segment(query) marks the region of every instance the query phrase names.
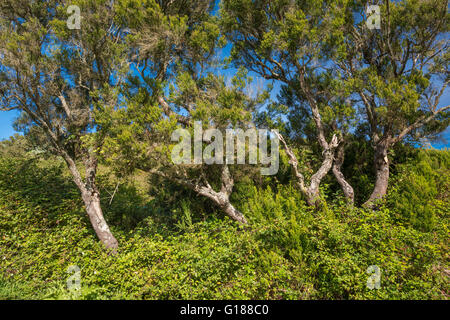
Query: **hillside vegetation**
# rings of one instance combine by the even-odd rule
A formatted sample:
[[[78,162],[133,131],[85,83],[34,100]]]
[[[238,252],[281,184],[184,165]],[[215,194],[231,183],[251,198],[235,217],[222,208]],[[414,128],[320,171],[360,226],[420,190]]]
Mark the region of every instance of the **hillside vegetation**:
[[[243,197],[234,201],[251,222],[248,226],[237,225],[195,196],[180,195],[171,191],[168,184],[158,194],[151,190],[158,187],[139,175],[120,185],[113,199],[109,196],[102,199],[106,217],[120,244],[117,255],[108,255],[91,229],[77,190],[68,177],[64,164],[51,157],[46,159],[30,156],[15,157],[12,153],[3,154],[0,163],[0,299],[333,299],[447,299],[449,290],[448,230],[449,214],[449,151],[409,150],[413,157],[398,165],[389,198],[376,210],[353,208],[342,199],[333,201],[319,212],[307,207],[300,193],[289,184],[280,184],[276,189],[269,184],[261,185],[242,180],[237,187]],[[70,265],[80,266],[82,290],[76,296],[67,290],[66,281],[70,275],[67,270]],[[376,264],[381,270],[381,287],[377,290],[367,289],[368,268]],[[100,172],[103,194],[114,191],[116,180],[105,166]]]
[[[445,0],[169,0],[0,0],[0,116],[11,110],[16,117],[7,124],[17,135],[0,142],[0,299],[447,299],[449,294],[449,150],[424,149],[425,144],[442,142],[450,124],[449,86],[450,82],[450,14]]]

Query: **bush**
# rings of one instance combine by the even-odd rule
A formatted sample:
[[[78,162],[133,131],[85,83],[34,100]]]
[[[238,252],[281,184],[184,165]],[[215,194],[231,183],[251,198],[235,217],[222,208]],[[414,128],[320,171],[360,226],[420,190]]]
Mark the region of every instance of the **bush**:
[[[77,191],[66,175],[62,164],[52,161],[13,159],[0,159],[0,299],[299,299],[445,299],[448,291],[448,223],[448,203],[445,186],[448,181],[444,174],[448,164],[448,154],[424,152],[423,157],[404,165],[418,177],[432,176],[425,187],[412,184],[425,182],[402,173],[396,178],[395,192],[385,206],[376,211],[357,209],[337,200],[317,213],[309,209],[295,186],[279,185],[277,189],[256,187],[247,182],[236,186],[248,191],[245,197],[235,199],[236,205],[248,218],[251,224],[243,227],[217,215],[198,211],[207,206],[197,204],[194,198],[178,202],[178,208],[166,209],[162,200],[149,198],[142,189],[126,183],[119,189],[111,205],[104,204],[106,217],[120,244],[118,254],[110,256],[104,251],[91,228]],[[434,205],[431,221],[418,210],[414,216],[406,214],[414,209],[402,192],[420,192]],[[81,292],[67,291],[68,268],[72,264],[81,268]],[[381,289],[373,290],[367,289],[368,267],[373,265],[381,268]],[[104,175],[101,188],[111,188],[116,184]]]
[[[450,181],[450,151],[426,150],[420,150],[415,157],[406,163],[397,166],[398,173],[391,182],[391,186],[388,198],[388,203],[391,208],[395,209],[396,217],[400,222],[410,225],[417,229],[425,231],[432,231],[438,222],[448,219],[448,204]]]

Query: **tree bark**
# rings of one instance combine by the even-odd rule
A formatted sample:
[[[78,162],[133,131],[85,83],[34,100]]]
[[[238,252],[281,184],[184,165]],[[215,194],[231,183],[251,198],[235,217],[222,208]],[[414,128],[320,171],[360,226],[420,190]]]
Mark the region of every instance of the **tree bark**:
[[[323,160],[321,166],[317,171],[311,178],[310,184],[307,188],[307,201],[309,205],[314,206],[319,209],[322,204],[322,201],[320,197],[320,191],[319,187],[322,180],[328,173],[332,167],[334,158],[334,154],[335,140],[336,136],[333,136],[333,140],[331,148],[328,149],[323,152]]]
[[[82,196],[88,216],[96,234],[105,247],[114,251],[118,248],[118,242],[110,230],[109,226],[104,218],[100,203],[100,197],[97,192],[91,193],[87,191],[82,191]]]
[[[220,207],[224,212],[227,215],[232,219],[242,224],[248,224],[248,223],[244,215],[232,205],[227,194],[223,192],[216,192],[211,189],[202,187],[198,192],[198,194],[206,197],[213,201],[216,205]]]
[[[221,177],[222,186],[220,192],[216,192],[206,180],[206,186],[195,186],[194,189],[199,195],[205,196],[210,199],[223,210],[225,214],[235,221],[236,221],[242,224],[246,224],[248,223],[244,215],[232,205],[229,199],[233,189],[234,181],[231,175],[229,170],[228,165],[224,164],[222,168],[222,172]]]
[[[86,171],[86,181],[83,180],[75,162],[67,153],[63,152],[62,155],[65,160],[72,175],[74,182],[78,188],[80,190],[85,207],[86,212],[97,236],[107,249],[111,249],[114,254],[118,246],[118,242],[110,230],[108,225],[103,215],[100,202],[100,194],[97,188],[95,181],[97,163],[94,158],[89,158],[85,161]]]
[[[335,154],[335,159],[332,170],[335,177],[340,185],[343,192],[347,200],[350,204],[354,204],[354,190],[350,184],[347,181],[341,170],[344,160],[344,150],[345,146],[342,142],[337,149],[336,156]]]
[[[294,171],[299,186],[301,191],[304,195],[309,206],[314,206],[318,209],[322,205],[320,195],[320,184],[323,178],[327,175],[333,164],[335,148],[338,146],[338,139],[336,135],[333,136],[329,145],[325,140],[325,145],[326,149],[323,153],[323,160],[321,166],[311,178],[310,184],[306,185],[304,177],[300,172],[298,168],[298,160],[294,153],[287,143],[283,136],[275,131],[272,131],[282,143],[289,158],[289,162]]]
[[[389,162],[388,155],[389,143],[389,139],[384,139],[379,141],[375,148],[374,162],[376,174],[376,179],[374,188],[372,193],[368,200],[363,206],[369,206],[373,204],[377,200],[382,198],[386,195],[388,186],[389,174]]]
[[[223,207],[224,212],[231,218],[236,221],[242,224],[248,224],[248,223],[244,215],[231,204],[229,200],[228,200]]]

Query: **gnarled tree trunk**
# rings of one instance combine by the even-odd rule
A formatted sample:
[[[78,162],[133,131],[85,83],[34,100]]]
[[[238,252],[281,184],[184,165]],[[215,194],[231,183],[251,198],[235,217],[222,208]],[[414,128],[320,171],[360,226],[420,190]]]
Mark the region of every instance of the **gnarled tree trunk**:
[[[242,224],[246,224],[248,223],[244,215],[231,204],[229,200],[227,201],[226,201],[224,206],[222,206],[222,208],[227,215],[234,220],[241,223]]]
[[[374,162],[375,169],[376,173],[376,178],[374,188],[372,193],[368,200],[363,206],[369,206],[375,201],[382,198],[386,195],[388,186],[389,174],[389,162],[388,155],[389,143],[389,139],[384,139],[379,141],[375,147]]]
[[[222,175],[221,173],[222,185],[221,189],[218,193],[211,187],[206,180],[206,186],[200,186],[196,185],[193,189],[200,195],[207,197],[211,200],[223,210],[225,214],[235,221],[236,221],[242,224],[246,224],[248,223],[244,215],[231,204],[229,197],[231,195],[234,184],[234,181],[229,171],[228,165],[224,164],[222,168]]]
[[[118,248],[118,242],[110,230],[109,226],[104,218],[100,203],[100,195],[96,192],[91,193],[86,190],[82,191],[82,196],[88,216],[96,234],[100,241],[104,244],[106,248],[114,250]]]
[[[327,149],[323,152],[323,159],[321,167],[317,171],[311,178],[310,184],[307,188],[307,201],[309,205],[313,205],[317,207],[317,208],[321,206],[320,191],[319,187],[322,180],[328,173],[333,165],[334,153],[334,142],[333,142],[331,147]],[[334,141],[335,135],[332,140]]]
[[[282,143],[289,158],[289,162],[294,171],[300,191],[305,195],[306,201],[309,206],[314,206],[318,208],[322,205],[320,195],[320,184],[322,180],[327,174],[333,165],[334,155],[335,150],[339,143],[336,135],[333,136],[329,144],[323,139],[325,148],[323,155],[323,160],[321,166],[311,178],[310,184],[306,186],[304,177],[298,169],[298,162],[297,158],[292,150],[288,145],[286,141],[282,135],[275,131],[272,131]]]
[[[306,70],[305,66],[297,65],[298,76],[301,91],[308,101],[313,120],[316,126],[317,140],[322,149],[323,160],[321,166],[311,178],[310,184],[309,186],[305,186],[303,175],[299,174],[297,169],[298,161],[294,160],[295,156],[291,150],[287,153],[291,160],[290,162],[294,168],[301,189],[306,196],[308,204],[316,206],[316,208],[321,208],[323,200],[320,197],[320,184],[322,180],[328,173],[333,166],[335,149],[339,146],[339,138],[334,133],[330,142],[327,141],[320,111],[319,104],[314,93],[306,79],[307,70]],[[284,139],[282,141],[286,150],[290,149]]]
[[[192,182],[186,179],[165,174],[157,169],[150,170],[155,174],[180,184],[185,186],[197,193],[198,195],[203,196],[209,199],[214,203],[228,216],[232,219],[242,224],[247,224],[248,222],[243,214],[233,206],[229,199],[234,185],[234,181],[229,171],[228,165],[224,164],[222,168],[221,181],[221,190],[218,192],[214,190],[205,177],[203,177],[203,183],[198,182]]]
[[[347,200],[350,204],[354,204],[354,190],[353,188],[347,181],[341,170],[344,160],[344,150],[345,146],[342,142],[338,147],[336,153],[334,162],[332,170],[335,177],[340,185],[343,192]]]
[[[84,182],[82,179],[74,160],[70,156],[63,152],[63,156],[68,166],[73,178],[74,183],[76,184],[81,193],[87,215],[98,238],[104,244],[106,248],[111,249],[114,253],[118,247],[118,242],[112,233],[103,215],[100,202],[100,195],[95,182],[97,163],[95,159],[90,157],[85,161],[86,171],[86,177]]]
[[[206,197],[213,201],[215,204],[223,210],[225,214],[235,221],[236,221],[242,224],[246,224],[248,223],[244,215],[231,204],[229,197],[225,192],[215,192],[212,188],[206,187],[201,187],[197,190],[198,194]]]

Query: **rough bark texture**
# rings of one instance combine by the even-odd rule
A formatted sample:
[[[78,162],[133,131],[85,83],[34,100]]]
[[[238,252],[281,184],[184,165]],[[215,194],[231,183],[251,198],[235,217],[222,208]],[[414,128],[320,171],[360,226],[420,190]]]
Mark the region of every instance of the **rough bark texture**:
[[[244,215],[231,204],[229,197],[231,195],[234,184],[234,181],[230,173],[227,165],[224,165],[222,169],[222,186],[220,192],[216,192],[209,184],[206,180],[206,186],[194,186],[194,190],[200,195],[205,196],[210,199],[223,210],[225,214],[235,221],[244,224],[248,223]]]
[[[95,183],[95,178],[97,163],[93,158],[90,158],[85,161],[86,171],[86,178],[84,182],[73,159],[64,153],[63,155],[71,173],[74,181],[81,193],[85,208],[87,214],[99,240],[104,244],[106,248],[111,249],[114,253],[118,247],[118,242],[111,232],[107,223],[104,218],[100,203],[100,193],[99,193]]]
[[[298,171],[298,162],[297,158],[292,150],[288,145],[286,141],[283,136],[275,131],[273,132],[278,138],[282,143],[284,147],[289,158],[289,162],[294,170],[295,175],[297,179],[297,184],[299,185],[301,192],[305,195],[308,205],[313,206],[320,207],[321,203],[320,196],[320,189],[319,189],[321,181],[326,175],[332,167],[334,158],[334,151],[338,144],[338,140],[336,135],[333,136],[331,141],[329,145],[325,140],[325,145],[326,149],[323,153],[323,159],[321,167],[317,171],[311,178],[309,186],[306,186],[304,176]]]
[[[227,194],[223,192],[216,192],[211,188],[205,187],[201,187],[197,194],[205,196],[211,200],[224,211],[224,213],[234,220],[242,224],[246,224],[248,223],[244,215],[232,205]]]
[[[82,196],[86,209],[87,214],[94,229],[98,237],[105,247],[114,251],[118,248],[118,242],[111,232],[107,223],[104,218],[100,204],[100,198],[98,193],[91,194],[88,192],[84,192]]]
[[[352,187],[347,181],[341,170],[344,160],[344,148],[345,148],[344,144],[340,144],[336,152],[335,159],[332,170],[335,177],[340,185],[343,192],[348,202],[352,204],[354,203],[354,191]]]
[[[389,144],[387,139],[381,141],[376,145],[375,149],[374,162],[376,174],[376,179],[374,188],[372,193],[368,200],[364,205],[369,206],[375,201],[382,198],[386,195],[388,186],[389,174],[389,167],[388,152]]]
[[[317,207],[321,206],[320,192],[319,188],[322,180],[329,172],[333,164],[334,154],[334,149],[335,145],[332,141],[332,147],[324,151],[322,165],[317,171],[311,178],[310,184],[307,191],[308,197],[309,198],[308,203]],[[334,135],[333,139],[334,141],[336,137]]]
[[[244,215],[231,204],[229,200],[224,204],[226,205],[222,207],[224,211],[229,217],[238,222],[242,224],[248,224],[248,223]]]

